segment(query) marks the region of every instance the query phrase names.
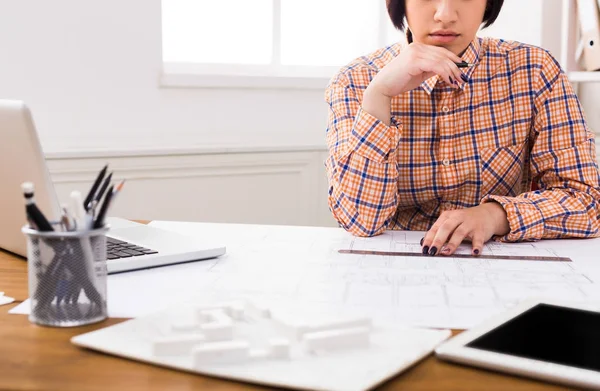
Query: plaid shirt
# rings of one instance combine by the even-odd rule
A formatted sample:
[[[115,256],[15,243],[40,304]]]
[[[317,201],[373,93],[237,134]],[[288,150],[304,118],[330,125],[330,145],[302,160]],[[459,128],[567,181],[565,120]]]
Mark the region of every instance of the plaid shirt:
[[[546,238],[599,236],[600,186],[594,135],[588,127],[578,100],[566,76],[555,59],[545,50],[528,45],[489,38],[476,38],[461,57],[466,61],[477,65],[463,71],[470,81],[458,90],[451,88],[438,75],[428,79],[417,88],[394,98],[391,107],[391,125],[387,126],[361,108],[363,93],[377,72],[399,54],[403,44],[393,45],[356,60],[345,67],[331,80],[325,95],[329,108],[327,135],[329,156],[325,163],[329,182],[329,206],[334,216],[345,229],[360,237],[376,235],[387,229],[428,230],[443,211],[471,207],[493,200],[501,204],[506,211],[511,231],[499,240],[510,241],[535,240]],[[539,189],[532,192],[532,183]]]

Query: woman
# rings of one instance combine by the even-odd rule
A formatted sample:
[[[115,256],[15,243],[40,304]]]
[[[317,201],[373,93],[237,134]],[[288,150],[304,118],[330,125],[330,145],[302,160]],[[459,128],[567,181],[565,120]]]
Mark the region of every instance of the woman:
[[[600,181],[593,133],[587,126],[578,100],[557,61],[546,50],[517,42],[475,37],[482,22],[486,27],[494,22],[503,4],[503,0],[387,0],[389,15],[397,28],[403,29],[406,17],[408,45],[397,44],[357,59],[342,69],[332,80],[326,92],[329,111],[327,138],[330,153],[326,163],[329,182],[329,207],[341,226],[356,235],[374,236],[388,229],[428,231],[422,241],[423,254],[451,255],[464,239],[472,241],[472,255],[479,255],[485,242],[492,238],[507,241],[539,240],[545,238],[594,237],[599,235]]]

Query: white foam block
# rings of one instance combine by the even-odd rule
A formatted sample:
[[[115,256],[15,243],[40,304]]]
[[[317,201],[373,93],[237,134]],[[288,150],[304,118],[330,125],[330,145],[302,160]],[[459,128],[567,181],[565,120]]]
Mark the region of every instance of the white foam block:
[[[225,312],[229,317],[231,311],[230,309],[231,303],[221,303],[211,306],[204,306],[196,308],[196,312],[198,316],[198,321],[206,321],[206,315],[216,311]]]
[[[301,340],[303,335],[308,331],[308,326],[301,324],[297,324],[292,320],[281,317],[277,314],[273,314],[272,319],[274,323],[278,328],[282,332],[289,338],[296,340]]]
[[[203,343],[205,339],[203,335],[177,335],[175,336],[169,336],[156,339],[152,341],[152,351],[155,356],[178,355],[187,354],[192,351],[193,347]]]
[[[269,341],[268,357],[275,359],[286,359],[290,358],[290,341],[286,339],[282,338],[275,338],[270,340]]]
[[[249,356],[250,360],[261,359],[265,359],[270,357],[270,353],[268,349],[250,349],[249,354]]]
[[[205,309],[198,312],[198,317],[202,323],[231,323],[233,319],[229,314],[229,312],[222,308],[217,309]]]
[[[324,350],[334,350],[352,348],[367,348],[369,345],[369,329],[364,327],[330,330],[307,333],[304,335],[303,339],[308,349],[313,351]]]
[[[196,322],[192,320],[180,319],[174,319],[171,323],[171,328],[173,332],[180,333],[185,333],[198,332],[200,329],[200,325]]]
[[[233,323],[226,324],[222,323],[217,324],[215,323],[211,323],[209,324],[204,324],[200,326],[200,330],[204,335],[207,341],[216,341],[229,340],[233,338]]]
[[[221,342],[206,343],[193,349],[192,353],[195,367],[198,368],[205,364],[222,363],[240,363],[249,359],[249,344],[245,341],[225,341]]]
[[[197,311],[201,318],[202,314],[207,311],[222,311],[232,318],[237,319],[243,315],[245,304],[245,302],[240,300],[233,301],[228,301],[219,303],[215,305],[198,307]]]
[[[243,320],[245,307],[244,303],[240,302],[233,302],[228,306],[229,314],[234,320]]]
[[[208,341],[218,341],[232,339],[233,335],[233,326],[234,326],[232,318],[227,315],[223,309],[215,309],[213,310],[204,310],[199,313],[199,317],[205,320],[199,327],[201,332],[203,333]]]
[[[256,300],[252,299],[245,300],[245,305],[244,309],[249,315],[254,316],[259,318],[263,318],[267,319],[271,317],[271,312],[267,306],[260,302]]]
[[[357,318],[344,320],[344,319],[309,324],[307,332],[314,332],[321,331],[342,329],[359,328],[366,328],[370,330],[372,326],[372,320],[367,317],[359,317]]]

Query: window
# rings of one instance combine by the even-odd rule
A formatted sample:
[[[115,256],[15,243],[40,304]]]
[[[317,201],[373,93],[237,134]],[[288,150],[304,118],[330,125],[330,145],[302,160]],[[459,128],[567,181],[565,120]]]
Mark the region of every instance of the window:
[[[399,39],[401,33],[394,29],[387,15],[384,1],[367,0],[162,0],[162,34],[164,73],[162,83],[167,86],[323,88],[332,75],[342,66],[353,59]]]

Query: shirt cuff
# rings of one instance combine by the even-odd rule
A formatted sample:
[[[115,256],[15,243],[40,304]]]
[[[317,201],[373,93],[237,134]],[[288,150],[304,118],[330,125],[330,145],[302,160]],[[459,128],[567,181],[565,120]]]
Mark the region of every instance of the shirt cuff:
[[[503,236],[494,237],[497,240],[506,242],[529,241],[534,241],[542,239],[544,231],[544,218],[542,213],[538,207],[530,200],[523,198],[509,197],[493,195],[488,195],[482,199],[481,203],[496,201],[502,206],[506,213],[509,223],[510,229],[509,233]]]
[[[399,142],[401,125],[392,117],[390,127],[361,108],[360,108],[355,119],[349,143],[349,150],[371,160],[381,162],[386,161],[395,151]]]

